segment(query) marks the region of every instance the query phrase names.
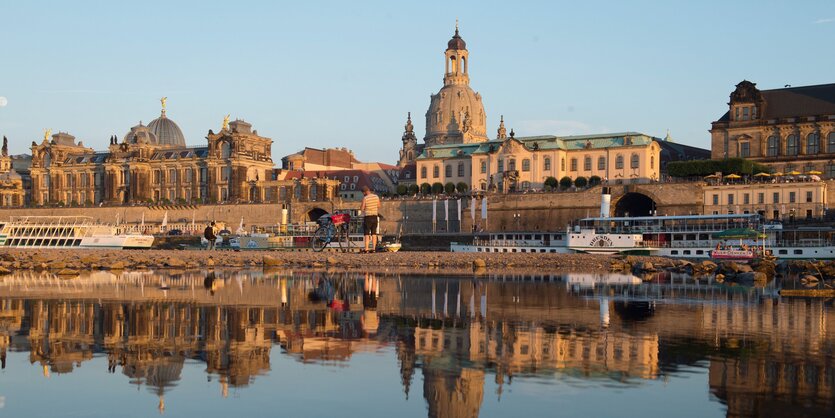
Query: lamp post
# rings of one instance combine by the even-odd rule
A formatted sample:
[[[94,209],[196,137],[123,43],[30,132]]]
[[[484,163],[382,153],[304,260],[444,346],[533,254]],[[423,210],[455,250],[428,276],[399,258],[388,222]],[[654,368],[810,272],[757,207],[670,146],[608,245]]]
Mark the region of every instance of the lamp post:
[[[521,214],[517,212],[513,214],[513,217],[515,221],[516,225],[516,230],[519,231],[520,229],[520,222]]]

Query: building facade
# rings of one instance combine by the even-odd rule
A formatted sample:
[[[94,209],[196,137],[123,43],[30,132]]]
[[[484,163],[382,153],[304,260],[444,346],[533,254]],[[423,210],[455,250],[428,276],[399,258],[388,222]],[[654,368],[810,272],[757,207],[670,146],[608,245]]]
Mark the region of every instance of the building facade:
[[[62,132],[52,135],[47,131],[41,143],[32,142],[31,179],[31,202],[36,205],[111,205],[155,203],[173,203],[184,204],[238,202],[276,202],[288,200],[328,199],[334,196],[338,184],[323,178],[316,196],[305,196],[314,180],[282,180],[274,175],[271,154],[272,139],[258,135],[250,124],[242,120],[230,121],[226,118],[220,131],[216,133],[209,129],[206,146],[186,146],[184,136],[175,122],[167,117],[164,100],[161,115],[146,126],[141,123],[131,128],[121,141],[115,136],[111,137],[108,150],[101,152],[86,147],[72,135]]]
[[[820,172],[825,178],[835,178],[835,84],[783,88],[768,90],[759,90],[754,83],[743,79],[731,94],[728,111],[711,125],[712,159],[740,157],[768,165],[774,172]]]
[[[827,182],[764,183],[719,185],[708,185],[701,187],[704,198],[704,214],[758,213],[765,218],[773,220],[823,218],[827,209]]]

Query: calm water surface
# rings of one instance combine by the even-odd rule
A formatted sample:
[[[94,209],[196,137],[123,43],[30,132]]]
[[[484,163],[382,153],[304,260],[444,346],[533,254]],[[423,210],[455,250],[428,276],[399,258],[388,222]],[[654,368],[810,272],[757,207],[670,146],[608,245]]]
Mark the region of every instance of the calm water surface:
[[[0,416],[150,416],[219,417],[267,416],[455,417],[560,416],[675,417],[832,416],[835,397],[835,319],[832,301],[778,298],[774,288],[735,287],[674,276],[643,284],[629,276],[566,275],[459,277],[339,273],[235,271],[191,273],[92,273],[70,281],[35,273],[0,277]]]

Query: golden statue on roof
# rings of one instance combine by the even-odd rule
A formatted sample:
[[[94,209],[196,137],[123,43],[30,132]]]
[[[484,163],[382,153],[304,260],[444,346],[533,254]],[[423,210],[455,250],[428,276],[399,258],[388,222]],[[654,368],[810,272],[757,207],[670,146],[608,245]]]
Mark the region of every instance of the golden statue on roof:
[[[160,99],[161,105],[163,110],[167,109],[166,108],[167,97],[163,97]]]
[[[45,129],[44,132],[44,141],[48,141],[52,134],[52,130],[50,129]]]
[[[229,126],[230,116],[230,114],[227,114],[224,118],[222,128],[222,130],[227,130]]]

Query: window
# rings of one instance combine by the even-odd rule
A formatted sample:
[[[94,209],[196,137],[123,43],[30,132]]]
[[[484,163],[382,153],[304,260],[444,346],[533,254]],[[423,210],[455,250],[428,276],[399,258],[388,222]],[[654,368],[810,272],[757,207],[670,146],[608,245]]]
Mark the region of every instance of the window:
[[[573,171],[577,171],[578,165],[578,163],[577,158],[572,158],[570,161],[570,170]]]
[[[816,133],[810,133],[807,137],[806,154],[815,154],[819,153],[820,149],[820,136]]]
[[[591,171],[592,167],[592,158],[589,156],[585,156],[584,159],[584,170],[587,171]]]
[[[750,157],[750,143],[748,142],[744,142],[740,143],[740,157],[741,157],[745,158]]]
[[[543,165],[544,171],[550,171],[551,169],[551,159],[548,157],[546,157],[545,156]]]
[[[743,109],[742,107],[743,113],[742,119],[745,120],[749,120],[750,118],[750,108],[748,107],[744,107]]]
[[[779,137],[773,135],[768,137],[767,142],[767,156],[776,156],[780,155],[779,151],[780,147],[780,142]]]
[[[631,159],[631,168],[635,169],[639,168],[639,156],[636,154],[632,154]]]
[[[457,173],[458,177],[464,177],[465,175],[465,166],[463,162],[459,162],[457,168]]]
[[[530,170],[530,165],[531,163],[530,159],[523,159],[522,162],[522,171],[525,172],[529,172]]]
[[[500,159],[498,161],[498,171],[499,173],[503,173],[504,171],[504,160]]]
[[[616,160],[615,167],[617,169],[623,169],[624,167],[624,163],[623,156],[619,154],[619,155],[616,156]]]
[[[508,162],[508,171],[514,171],[516,170],[515,159],[510,159]]]
[[[350,176],[344,176],[344,182],[346,183],[350,183]]]
[[[170,169],[169,172],[169,182],[172,184],[176,183],[176,170],[174,169]]]
[[[779,192],[774,192],[773,195],[773,203],[779,203]]]
[[[807,191],[806,194],[806,202],[808,203],[812,203],[813,201],[813,192],[811,191]]]
[[[359,178],[358,176],[354,176],[353,178],[353,182],[355,183],[358,182]]]
[[[799,140],[797,135],[792,134],[787,137],[786,155],[797,155],[799,151]]]
[[[830,153],[835,153],[835,132],[831,132],[828,136],[827,143],[827,152]]]
[[[759,204],[764,204],[764,193],[758,193],[757,202]]]
[[[486,174],[487,170],[487,164],[486,160],[481,160],[480,163],[480,171],[482,174]]]
[[[438,178],[440,175],[440,169],[438,165],[436,163],[433,168],[433,178]]]
[[[826,165],[826,169],[825,173],[826,177],[831,178],[835,178],[835,163],[831,162]]]
[[[420,175],[421,179],[424,179],[428,177],[427,174],[427,168],[426,166],[422,166],[421,168]]]
[[[597,165],[598,170],[605,170],[606,168],[606,159],[604,156],[600,156],[598,159],[598,167]]]
[[[452,166],[448,164],[446,165],[445,166],[445,177],[450,178],[448,177],[452,177]]]
[[[713,194],[712,197],[713,205],[719,205],[719,195],[717,194]]]
[[[734,196],[733,194],[729,194],[727,197],[727,201],[728,205],[733,205],[734,203]]]
[[[654,156],[651,156],[650,159],[650,168],[653,169],[654,169]]]
[[[744,193],[743,196],[743,204],[747,205],[750,204],[750,196],[748,193]]]
[[[789,203],[795,203],[796,201],[796,192],[792,191],[793,192],[789,192]]]
[[[566,169],[565,159],[564,156],[561,160],[561,171],[565,171]]]

